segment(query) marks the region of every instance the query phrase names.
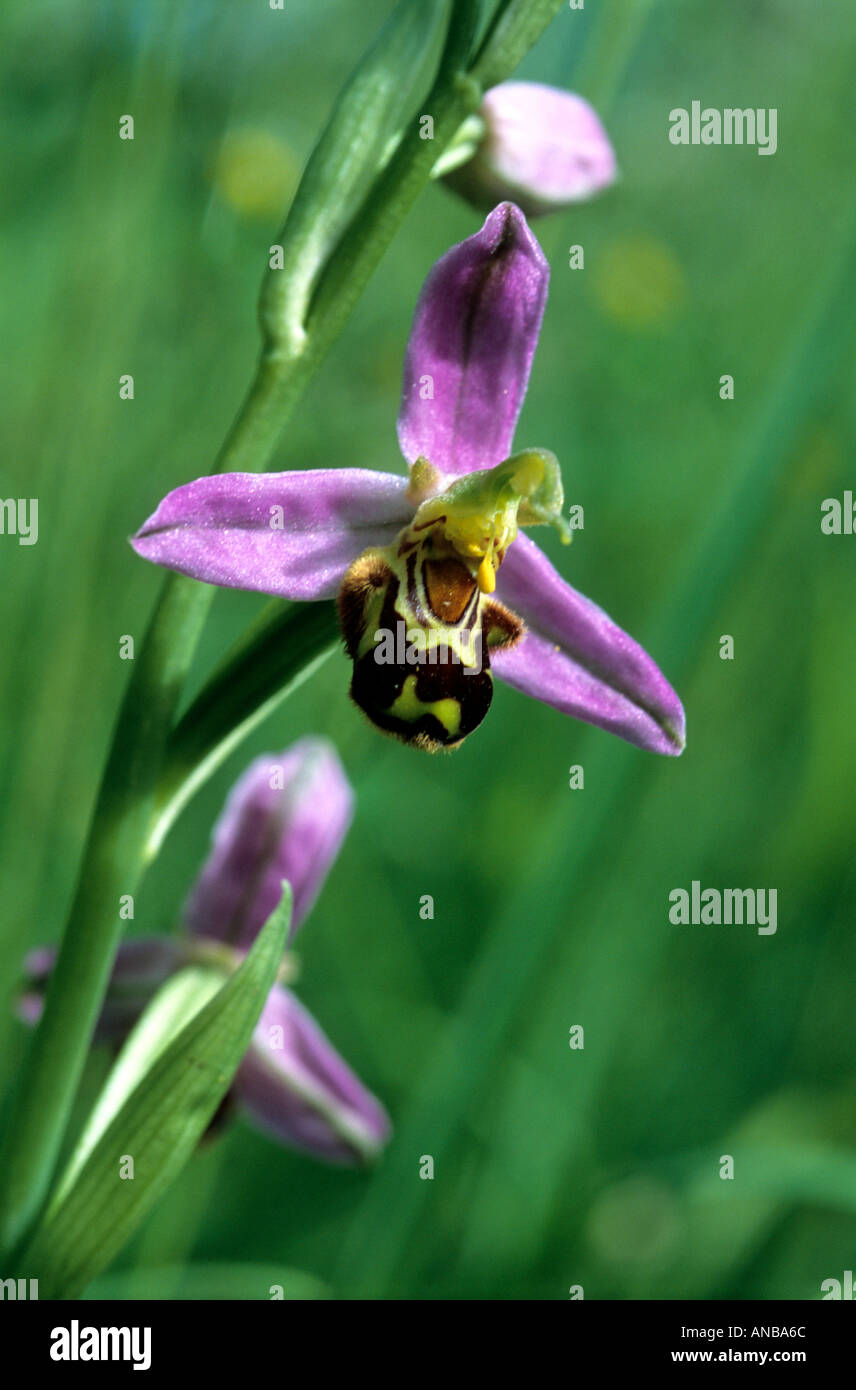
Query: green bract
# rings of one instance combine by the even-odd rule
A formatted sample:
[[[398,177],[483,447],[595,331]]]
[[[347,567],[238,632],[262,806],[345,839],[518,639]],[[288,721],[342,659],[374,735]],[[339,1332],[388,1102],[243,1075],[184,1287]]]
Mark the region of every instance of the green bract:
[[[244,1054],[281,960],[291,916],[291,892],[286,884],[281,904],[268,920],[239,969],[218,988],[218,971],[192,968],[171,980],[152,1002],[122,1052],[71,1165],[18,1267],[38,1279],[41,1298],[74,1298],[99,1271],[106,1267],[190,1156],[224,1096]],[[182,1027],[180,1020],[194,1006],[197,1010]],[[126,1170],[131,1159],[133,1177]]]
[[[414,98],[414,79],[425,70],[427,56],[438,57],[437,47],[448,21],[449,0],[401,0],[388,21],[351,76],[310,159],[281,236],[284,260],[270,269],[262,287],[260,314],[264,336],[273,347],[300,348],[305,337],[304,323],[312,289],[319,272],[389,152],[390,130],[396,130]]]

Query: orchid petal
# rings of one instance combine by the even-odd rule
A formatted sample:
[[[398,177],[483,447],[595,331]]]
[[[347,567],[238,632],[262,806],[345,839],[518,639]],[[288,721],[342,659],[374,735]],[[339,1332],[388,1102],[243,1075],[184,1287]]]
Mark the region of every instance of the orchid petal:
[[[309,912],[340,848],[352,816],[353,794],[334,747],[322,738],[304,738],[278,757],[267,755],[253,762],[231,791],[212,835],[212,849],[185,906],[185,922],[191,934],[224,942],[239,950],[248,949],[281,898],[283,879],[289,882],[293,895],[291,940]]]
[[[494,673],[510,685],[570,715],[603,728],[640,747],[664,754],[677,755],[684,749],[685,721],[681,702],[652,659],[596,605],[568,585],[533,541],[520,533],[508,552],[499,574],[497,595],[525,621],[529,630],[514,648],[492,652],[491,662]]]
[[[549,266],[521,211],[510,203],[503,203],[491,212],[480,231],[448,251],[435,265],[426,280],[417,306],[406,354],[398,434],[403,454],[411,464],[422,456],[448,477],[495,466],[510,454],[513,435],[526,390],[548,290]]]
[[[406,480],[396,475],[354,468],[265,474],[235,473],[200,478],[169,493],[130,543],[142,557],[200,580],[226,587],[259,591],[295,601],[333,598],[346,569],[367,547],[388,545],[412,516],[412,506],[406,501]]]
[[[616,159],[607,134],[592,107],[580,97],[537,82],[504,82],[486,93],[479,113],[484,123],[484,136],[473,158],[445,177],[455,191],[479,208],[489,207],[501,198],[512,198],[530,218],[584,200],[608,186],[616,177]]]
[[[94,1036],[97,1042],[121,1042],[126,1037],[149,1001],[165,980],[183,964],[186,958],[186,946],[175,938],[164,936],[129,938],[120,944],[113,964],[108,988],[96,1025]],[[45,992],[58,955],[58,947],[37,947],[24,958],[23,968],[26,979],[26,992],[16,1001],[16,1013],[24,1023],[37,1024],[43,1009]]]
[[[390,1124],[385,1111],[338,1054],[310,1014],[290,992],[276,985],[270,992],[249,1049],[236,1075],[234,1094],[254,1122],[285,1145],[332,1162],[355,1164],[373,1158],[390,1134]]]

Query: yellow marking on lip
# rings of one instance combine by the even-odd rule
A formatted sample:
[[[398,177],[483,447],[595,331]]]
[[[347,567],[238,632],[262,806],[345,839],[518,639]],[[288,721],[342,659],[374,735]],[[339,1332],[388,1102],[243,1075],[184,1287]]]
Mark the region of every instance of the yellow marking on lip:
[[[479,588],[483,594],[492,594],[496,586],[496,576],[494,567],[490,557],[487,553],[482,559],[477,572],[477,580]]]
[[[460,726],[460,706],[456,700],[448,697],[431,702],[421,701],[416,693],[416,675],[411,675],[406,678],[401,693],[389,708],[387,712],[390,716],[414,723],[425,714],[433,715],[443,726],[450,737],[454,737]]]

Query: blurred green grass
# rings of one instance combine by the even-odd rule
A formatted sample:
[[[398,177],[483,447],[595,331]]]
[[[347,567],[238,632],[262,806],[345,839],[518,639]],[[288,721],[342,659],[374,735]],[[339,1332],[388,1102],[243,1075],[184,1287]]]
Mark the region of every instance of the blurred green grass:
[[[115,1267],[150,1296],[174,1296],[164,1267],[240,1265],[239,1295],[267,1297],[270,1267],[303,1271],[339,1296],[494,1298],[628,1297],[811,1297],[856,1260],[856,1111],[852,696],[856,666],[850,538],[820,535],[820,502],[854,484],[846,466],[854,433],[852,298],[854,199],[848,184],[856,14],[839,0],[818,16],[797,0],[721,4],[618,1],[561,17],[520,73],[581,91],[603,107],[623,176],[605,198],[537,225],[553,270],[550,304],[517,441],[551,446],[562,460],[568,501],[585,505],[586,527],[560,562],[564,573],[652,650],[685,699],[690,743],[682,760],[661,762],[500,688],[487,724],[455,756],[430,760],[379,738],[348,705],[344,663],[333,660],[238,753],[184,815],[138,900],[135,931],[168,930],[200,860],[225,790],[249,756],[314,730],[335,738],[358,793],[357,822],[301,942],[303,998],[394,1116],[397,1137],[375,1174],[339,1173],[281,1152],[242,1126],[201,1152]],[[211,179],[223,137],[262,131],[278,143],[280,176],[301,165],[339,84],[389,6],[331,1],[280,15],[253,4],[12,2],[0,18],[4,72],[2,382],[4,438],[0,495],[40,498],[40,542],[29,549],[1,537],[3,985],[8,1000],[25,947],[58,935],[123,678],[119,636],[141,633],[159,581],[124,542],[168,487],[207,471],[246,383],[256,349],[254,306],[261,270],[282,215],[240,211]],[[432,260],[477,225],[468,209],[434,187],[421,199],[281,442],[275,466],[400,466],[394,431],[402,353],[416,294]],[[778,107],[779,152],[669,146],[668,110],[691,102]],[[779,932],[670,926],[667,893],[691,883],[777,887]],[[202,649],[197,680],[261,605],[248,595],[220,594]],[[4,1072],[14,1072],[25,1040],[6,1005],[0,1026]],[[135,114],[135,142],[117,139],[118,117]],[[585,791],[568,791],[568,767],[585,765]],[[735,375],[735,402],[718,400],[721,373]],[[118,400],[121,373],[135,374],[135,401]],[[719,634],[735,636],[735,661],[719,661]],[[585,245],[586,270],[566,269],[573,243]],[[585,1051],[568,1050],[568,1028],[585,1025]],[[434,1183],[419,1181],[419,1156],[435,1156]],[[435,896],[435,921],[418,918],[420,894]],[[724,1153],[735,1155],[734,1183],[717,1178]]]

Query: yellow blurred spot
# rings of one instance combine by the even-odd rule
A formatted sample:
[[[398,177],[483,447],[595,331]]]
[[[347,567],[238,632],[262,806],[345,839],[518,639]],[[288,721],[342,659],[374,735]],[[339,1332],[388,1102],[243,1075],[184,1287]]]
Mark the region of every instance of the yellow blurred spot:
[[[212,184],[221,198],[244,217],[261,219],[282,218],[294,192],[298,177],[297,161],[286,143],[265,129],[247,127],[230,131],[225,135],[213,160],[210,175]]]
[[[639,235],[617,238],[606,244],[599,256],[593,259],[593,289],[600,307],[606,315],[627,328],[643,329],[661,324],[673,318],[683,305],[687,292],[686,280],[681,266],[668,246],[655,239]]]

